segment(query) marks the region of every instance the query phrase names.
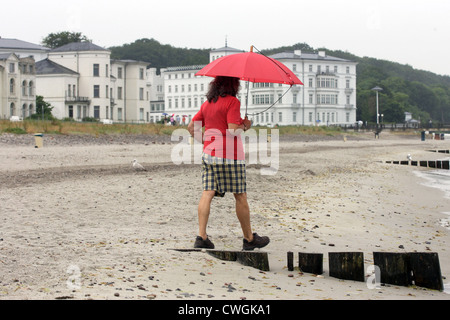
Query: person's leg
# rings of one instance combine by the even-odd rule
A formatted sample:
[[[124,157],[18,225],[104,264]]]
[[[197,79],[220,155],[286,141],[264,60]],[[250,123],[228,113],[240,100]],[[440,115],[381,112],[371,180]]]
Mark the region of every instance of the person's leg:
[[[249,207],[247,199],[247,194],[245,193],[235,193],[234,195],[236,202],[236,213],[241,226],[243,232],[244,238],[245,239],[250,242],[253,241],[253,234],[251,226],[250,213]]]
[[[207,233],[206,231],[210,213],[210,208],[212,200],[213,199],[215,195],[215,191],[203,191],[203,193],[198,206],[198,212],[199,232],[199,236],[203,238],[205,241],[207,238]]]

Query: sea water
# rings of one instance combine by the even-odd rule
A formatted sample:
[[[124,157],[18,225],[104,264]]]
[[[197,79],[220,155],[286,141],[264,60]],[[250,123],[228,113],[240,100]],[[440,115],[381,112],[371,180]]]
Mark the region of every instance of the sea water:
[[[425,182],[421,183],[426,186],[438,189],[443,191],[445,197],[450,199],[450,170],[440,169],[436,170],[424,171],[415,171],[413,172]],[[441,219],[440,220],[440,224],[444,227],[450,230],[450,212],[442,212],[449,216]],[[444,292],[450,294],[450,283],[446,283],[448,284],[444,284]]]

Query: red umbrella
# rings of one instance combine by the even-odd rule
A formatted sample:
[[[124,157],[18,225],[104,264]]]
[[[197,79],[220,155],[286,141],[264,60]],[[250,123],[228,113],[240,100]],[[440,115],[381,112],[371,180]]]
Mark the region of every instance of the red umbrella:
[[[253,45],[250,52],[234,54],[222,57],[207,65],[196,74],[198,76],[206,76],[213,77],[222,76],[235,77],[245,81],[261,83],[276,83],[287,84],[291,86],[298,84],[299,85],[304,85],[293,72],[283,64],[276,60],[258,53],[253,53]],[[279,100],[263,112],[273,107]],[[248,102],[246,99],[246,116],[247,114],[247,110]],[[248,94],[249,86],[247,86],[247,100],[248,98]]]
[[[260,54],[252,52],[245,52],[247,53],[232,54],[218,59],[209,64],[197,73],[196,75],[214,77],[221,76],[236,77],[242,80],[260,83],[278,83],[291,85],[304,85],[293,72],[283,64],[276,60]]]

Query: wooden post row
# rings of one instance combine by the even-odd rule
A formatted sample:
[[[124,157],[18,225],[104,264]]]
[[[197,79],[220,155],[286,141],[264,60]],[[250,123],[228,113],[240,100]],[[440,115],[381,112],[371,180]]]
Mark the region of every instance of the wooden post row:
[[[406,286],[415,285],[421,287],[442,291],[444,290],[438,255],[437,253],[422,253],[418,252],[410,253],[373,252],[374,263],[380,270],[380,283],[390,284],[402,286]],[[364,257],[363,252],[331,252],[328,254],[329,260],[329,275],[339,279],[365,282]],[[316,274],[323,274],[323,254],[299,253],[299,269],[304,272]],[[288,252],[288,268],[291,272],[294,268],[293,257],[293,252]]]

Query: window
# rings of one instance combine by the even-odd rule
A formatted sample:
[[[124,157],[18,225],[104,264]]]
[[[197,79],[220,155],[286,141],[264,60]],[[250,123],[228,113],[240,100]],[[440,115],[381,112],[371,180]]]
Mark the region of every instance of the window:
[[[15,73],[15,63],[10,63],[9,66],[9,72],[11,73]]]
[[[293,94],[293,104],[297,104],[297,94]]]
[[[313,122],[313,113],[311,112],[309,112],[309,121],[310,123]]]
[[[140,80],[144,80],[144,69],[142,68],[139,69]]]
[[[350,80],[346,80],[346,88],[349,89],[350,87]]]
[[[69,118],[73,118],[72,119],[74,118],[74,114],[73,105],[69,105],[68,110],[68,114]]]
[[[10,79],[10,94],[14,94],[15,92],[15,81],[14,79]]]
[[[100,117],[100,106],[94,106],[94,117],[95,119],[99,119]]]
[[[118,120],[121,121],[123,120],[123,110],[122,108],[118,108]]]
[[[122,67],[119,67],[118,70],[118,78],[121,79],[122,79],[122,74],[123,70]]]
[[[144,100],[144,89],[143,88],[139,88],[139,98],[140,100]]]
[[[99,64],[94,64],[93,67],[93,76],[95,77],[99,77],[100,75],[100,68]]]
[[[347,66],[346,69],[346,73],[349,74],[350,72],[350,67]]]
[[[278,115],[279,123],[282,123],[283,122],[282,113],[283,112],[279,112]]]
[[[338,95],[330,94],[317,94],[317,104],[334,105],[338,104]]]
[[[141,108],[140,107],[139,112],[140,121],[143,121],[144,119],[144,110],[145,109]]]
[[[293,70],[292,71],[296,72],[297,70],[297,65],[295,64],[293,64]]]
[[[122,100],[122,93],[123,89],[122,87],[118,87],[117,96],[118,99],[121,100]]]
[[[274,98],[273,94],[256,94],[252,96],[253,100],[253,104],[256,105],[273,104],[274,102]]]
[[[309,72],[313,72],[313,65],[309,65]]]
[[[15,105],[16,104],[12,103],[10,105],[10,115],[13,116],[15,115]]]
[[[293,112],[293,121],[294,123],[297,122],[297,112]]]
[[[317,80],[317,87],[320,88],[337,88],[338,82],[336,79],[327,77],[318,77]]]
[[[100,98],[100,86],[98,85],[94,85],[94,98]]]
[[[110,86],[106,85],[106,98],[109,98],[109,87]]]
[[[26,96],[27,91],[26,88],[27,90],[27,85],[26,81],[23,81],[22,86],[22,96]]]
[[[313,94],[309,94],[309,104],[313,104]]]
[[[105,72],[107,73],[105,73],[106,77],[109,77],[109,66],[110,65],[106,64],[106,68]]]
[[[313,78],[309,78],[309,87],[311,87],[312,89],[313,85]]]

